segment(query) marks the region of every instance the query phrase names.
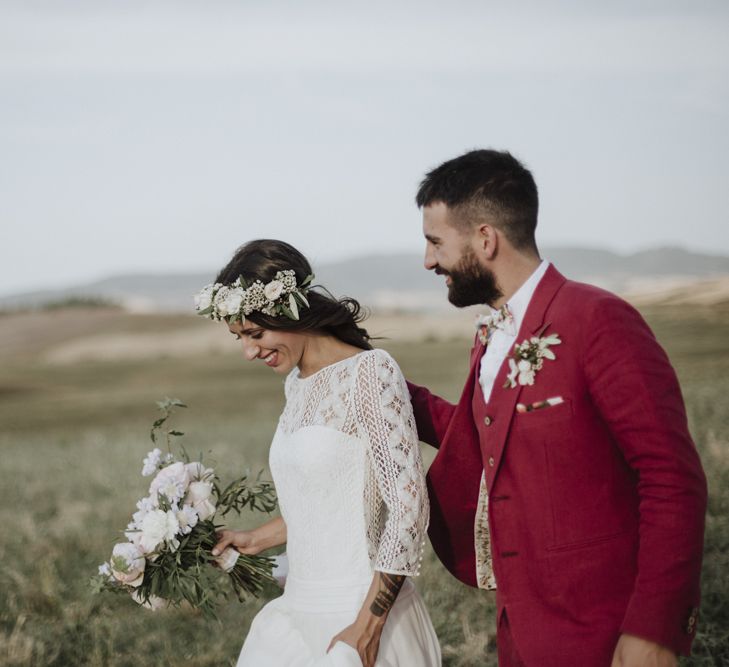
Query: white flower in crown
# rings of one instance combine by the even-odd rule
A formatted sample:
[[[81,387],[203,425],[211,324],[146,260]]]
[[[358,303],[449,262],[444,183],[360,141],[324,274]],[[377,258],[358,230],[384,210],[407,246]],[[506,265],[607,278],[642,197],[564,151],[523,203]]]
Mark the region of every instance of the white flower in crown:
[[[215,290],[219,287],[219,285],[209,284],[202,289],[195,297],[195,306],[198,311],[202,311],[210,308]]]
[[[508,361],[510,370],[503,388],[513,388],[517,386],[534,385],[536,373],[541,370],[545,359],[556,360],[556,355],[549,347],[562,344],[558,334],[554,333],[544,337],[536,336],[525,340],[520,344],[515,345],[511,356]]]
[[[245,298],[245,290],[241,287],[231,287],[226,293],[223,304],[223,309],[230,315],[239,313]]]
[[[273,280],[267,284],[264,288],[264,293],[267,299],[272,302],[279,298],[284,289],[284,285],[281,281],[277,280]]]
[[[229,286],[222,286],[217,291],[213,299],[213,306],[218,317],[226,317],[233,314],[238,311],[233,311],[228,309],[230,304],[229,300],[229,296],[232,296],[232,292],[233,288]]]
[[[244,321],[245,317],[256,311],[272,317],[284,316],[298,321],[300,308],[310,306],[306,294],[314,276],[309,274],[298,286],[295,271],[289,269],[276,272],[274,279],[265,284],[258,279],[249,285],[240,275],[230,286],[218,283],[206,285],[195,297],[195,306],[199,315],[215,320],[225,320],[229,322]]]

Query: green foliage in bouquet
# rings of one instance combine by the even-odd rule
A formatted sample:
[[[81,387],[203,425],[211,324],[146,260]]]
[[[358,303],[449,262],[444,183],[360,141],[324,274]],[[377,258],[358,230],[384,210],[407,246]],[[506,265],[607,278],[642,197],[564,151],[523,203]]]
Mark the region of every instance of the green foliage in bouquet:
[[[261,479],[261,472],[252,481],[247,474],[223,486],[214,470],[204,466],[201,454],[198,461],[192,461],[182,446],[179,460],[172,452],[172,444],[185,433],[168,427],[174,409],[188,407],[179,400],[167,398],[157,404],[163,415],[153,422],[150,437],[155,445],[165,442],[168,453],[163,456],[159,447],[152,450],[144,460],[143,476],[154,475],[148,495],[139,501],[131,522],[124,533],[128,541],[115,544],[110,562],[102,564],[92,582],[94,592],[110,591],[129,594],[139,604],[152,610],[187,603],[207,616],[214,617],[217,604],[230,596],[231,591],[241,600],[247,595],[258,596],[266,584],[275,582],[272,577],[273,558],[240,554],[230,547],[216,558],[210,553],[218,540],[216,534],[221,526],[214,521],[234,510],[238,515],[245,509],[270,513],[276,508],[276,498],[272,483]]]

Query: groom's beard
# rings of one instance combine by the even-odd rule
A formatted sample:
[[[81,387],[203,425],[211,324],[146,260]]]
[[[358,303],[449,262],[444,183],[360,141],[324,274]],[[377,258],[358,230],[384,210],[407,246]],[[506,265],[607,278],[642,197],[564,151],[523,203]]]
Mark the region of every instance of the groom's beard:
[[[435,273],[449,275],[451,279],[448,294],[449,301],[455,306],[460,308],[472,305],[495,303],[502,295],[493,272],[479,264],[473,250],[469,247],[457,265],[450,272],[437,268]]]

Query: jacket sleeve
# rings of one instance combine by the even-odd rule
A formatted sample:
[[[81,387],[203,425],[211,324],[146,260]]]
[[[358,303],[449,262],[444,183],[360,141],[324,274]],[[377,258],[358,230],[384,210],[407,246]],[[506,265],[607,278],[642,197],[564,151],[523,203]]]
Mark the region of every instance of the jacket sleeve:
[[[665,353],[638,312],[625,302],[611,295],[597,300],[586,319],[591,324],[585,333],[583,362],[591,398],[608,426],[626,461],[636,475],[639,499],[639,540],[638,569],[634,588],[621,628],[622,633],[635,635],[671,648],[678,653],[688,654],[695,631],[696,611],[700,594],[700,575],[707,494],[706,481],[697,451],[689,433],[684,405],[677,378]]]
[[[426,388],[407,381],[407,385],[410,395],[419,436],[422,441],[436,448],[440,447],[449,425],[458,406],[432,393]],[[470,353],[471,363],[472,365],[480,349],[476,337]]]
[[[407,381],[407,387],[409,391],[414,415],[420,440],[436,448],[440,446],[456,407],[455,405],[432,393],[426,388]]]

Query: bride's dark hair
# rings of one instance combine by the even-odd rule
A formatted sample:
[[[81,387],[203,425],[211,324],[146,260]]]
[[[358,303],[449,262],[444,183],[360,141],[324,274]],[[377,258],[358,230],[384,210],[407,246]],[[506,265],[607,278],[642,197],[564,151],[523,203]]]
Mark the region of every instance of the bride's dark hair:
[[[256,310],[245,318],[266,329],[297,331],[321,331],[334,336],[344,342],[365,350],[372,349],[368,332],[358,324],[368,316],[357,300],[346,297],[338,299],[322,286],[314,285],[305,295],[311,307],[299,307],[299,321],[283,316],[271,317]],[[310,263],[298,250],[289,244],[279,240],[262,239],[251,241],[238,248],[231,260],[219,273],[215,282],[231,286],[240,275],[249,285],[257,279],[265,284],[274,279],[276,272],[289,269],[295,272],[297,284],[301,284],[313,272]]]

